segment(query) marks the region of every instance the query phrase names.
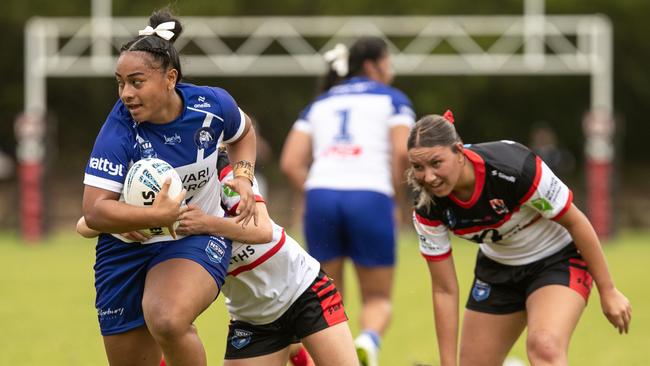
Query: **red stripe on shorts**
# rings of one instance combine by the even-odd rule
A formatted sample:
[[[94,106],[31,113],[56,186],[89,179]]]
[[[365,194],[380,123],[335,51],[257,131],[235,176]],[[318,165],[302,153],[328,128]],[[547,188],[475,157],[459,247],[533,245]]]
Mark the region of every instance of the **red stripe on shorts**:
[[[344,308],[341,297],[338,291],[334,294],[326,298],[320,300],[321,305],[323,312],[323,316],[327,322],[328,326],[332,326],[342,322],[347,321],[347,317],[345,313]]]
[[[587,302],[592,287],[593,281],[592,277],[589,272],[585,269],[577,267],[570,264],[574,264],[580,266],[584,266],[585,262],[579,259],[573,258],[569,259],[570,263],[569,269],[570,273],[570,280],[569,287],[580,294]]]
[[[329,279],[328,280],[327,276],[325,276],[321,279],[311,287],[311,289],[313,292],[317,292],[318,288],[319,288],[325,284]]]
[[[324,295],[333,290],[335,290],[335,287],[333,283],[330,284],[330,285],[321,290],[317,292],[317,296],[320,298]]]

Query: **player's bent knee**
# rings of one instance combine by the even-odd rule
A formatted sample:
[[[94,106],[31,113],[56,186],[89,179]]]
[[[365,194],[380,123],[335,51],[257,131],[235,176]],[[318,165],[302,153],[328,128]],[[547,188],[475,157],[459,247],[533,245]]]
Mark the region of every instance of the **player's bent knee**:
[[[527,341],[527,351],[531,361],[542,361],[546,363],[556,363],[561,361],[566,358],[566,353],[565,348],[558,336],[548,331],[540,330],[528,334]]]
[[[175,311],[173,309],[153,305],[155,306],[144,306],[144,310],[145,320],[148,328],[154,337],[168,339],[177,337],[184,334],[191,329],[191,322],[186,319],[180,311]]]

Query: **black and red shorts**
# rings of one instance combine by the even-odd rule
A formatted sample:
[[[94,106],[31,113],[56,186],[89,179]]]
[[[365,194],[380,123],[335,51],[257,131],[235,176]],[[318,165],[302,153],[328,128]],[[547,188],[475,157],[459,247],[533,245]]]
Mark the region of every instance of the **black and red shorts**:
[[[261,325],[256,325],[241,321],[234,320],[230,322],[225,355],[225,359],[239,359],[266,355],[280,350],[314,333],[348,320],[343,304],[341,296],[331,279],[321,270],[317,277],[310,286],[289,308],[283,315],[272,323]]]
[[[592,287],[592,277],[587,269],[586,264],[572,242],[558,252],[548,257],[525,265],[517,266],[504,265],[488,258],[479,250],[476,263],[474,280],[467,303],[466,308],[475,311],[494,314],[507,314],[525,310],[526,300],[535,290],[548,285],[561,285],[566,286],[577,292],[587,301]]]

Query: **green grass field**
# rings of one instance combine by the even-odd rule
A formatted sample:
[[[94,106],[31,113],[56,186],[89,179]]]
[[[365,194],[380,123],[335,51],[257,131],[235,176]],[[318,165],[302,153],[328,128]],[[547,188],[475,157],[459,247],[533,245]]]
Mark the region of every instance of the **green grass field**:
[[[93,282],[94,242],[67,233],[58,235],[39,245],[27,246],[10,234],[0,234],[0,365],[51,365],[105,365],[106,361],[96,319]],[[625,365],[650,365],[650,295],[648,283],[645,279],[650,251],[650,233],[624,233],[616,241],[606,244],[606,254],[617,285],[630,299],[634,309],[631,333],[625,336],[618,335],[601,314],[597,292],[592,295],[589,305],[574,336],[570,351],[570,364],[596,366]],[[380,362],[383,366],[417,365],[437,365],[437,352],[430,299],[429,281],[425,263],[421,258],[413,234],[407,233],[401,236],[394,303],[394,316],[392,325],[384,339]],[[227,314],[221,297],[196,323],[206,346],[210,365],[220,365],[225,343]],[[454,249],[463,303],[468,293],[476,247],[469,243],[456,241]],[[354,285],[349,281],[346,286],[350,291],[346,296],[346,306],[353,332],[357,331],[358,294]],[[526,359],[521,339],[511,354]],[[350,271],[347,275],[348,280],[353,277]]]

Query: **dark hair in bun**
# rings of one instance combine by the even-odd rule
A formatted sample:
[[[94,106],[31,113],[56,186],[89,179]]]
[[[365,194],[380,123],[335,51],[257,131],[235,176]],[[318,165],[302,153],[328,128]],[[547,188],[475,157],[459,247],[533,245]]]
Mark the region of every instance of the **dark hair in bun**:
[[[149,25],[154,29],[160,24],[172,21],[175,23],[174,28],[169,30],[175,34],[169,41],[155,34],[149,35],[138,35],[120,47],[120,53],[135,51],[146,52],[155,60],[164,71],[170,68],[176,69],[178,73],[177,82],[181,80],[183,75],[182,73],[179,54],[173,44],[183,31],[183,28],[179,20],[173,16],[170,10],[166,9],[162,9],[153,12],[149,19]]]

